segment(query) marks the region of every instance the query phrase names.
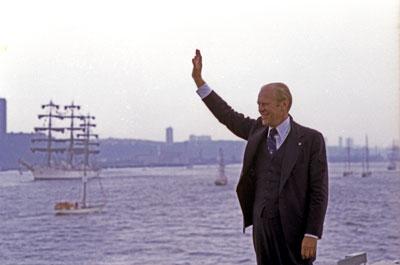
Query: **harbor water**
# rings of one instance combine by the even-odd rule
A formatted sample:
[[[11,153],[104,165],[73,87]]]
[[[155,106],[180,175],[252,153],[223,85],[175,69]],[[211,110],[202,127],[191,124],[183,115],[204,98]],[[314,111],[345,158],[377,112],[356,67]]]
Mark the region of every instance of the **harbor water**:
[[[241,165],[227,165],[228,184],[224,186],[215,186],[214,181],[218,173],[218,165],[207,166],[156,168],[131,168],[102,170],[101,180],[90,180],[88,188],[88,198],[92,203],[108,201],[104,211],[98,214],[67,216],[55,216],[53,208],[56,202],[66,200],[79,200],[81,189],[80,180],[33,181],[33,177],[27,172],[21,175],[16,171],[0,172],[0,265],[34,264],[47,265],[93,265],[104,264],[116,265],[135,264],[139,265],[172,264],[190,265],[205,264],[255,264],[255,257],[252,245],[251,229],[247,229],[245,234],[242,233],[242,218],[235,191]],[[343,164],[333,164],[329,165],[330,179],[330,197],[323,238],[318,243],[318,261],[325,262],[336,261],[353,252],[366,251],[369,261],[390,260],[400,259],[400,171],[386,171],[386,164],[371,164],[372,176],[361,178],[361,165],[355,165],[353,176],[342,177]]]

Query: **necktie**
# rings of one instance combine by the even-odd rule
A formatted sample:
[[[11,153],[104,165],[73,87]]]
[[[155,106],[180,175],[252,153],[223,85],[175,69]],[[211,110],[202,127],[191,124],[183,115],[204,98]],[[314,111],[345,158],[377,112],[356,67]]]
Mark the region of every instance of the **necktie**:
[[[277,132],[276,128],[271,128],[269,134],[267,138],[267,143],[268,149],[271,155],[273,155],[276,151],[277,150],[276,143],[275,134],[276,136]]]

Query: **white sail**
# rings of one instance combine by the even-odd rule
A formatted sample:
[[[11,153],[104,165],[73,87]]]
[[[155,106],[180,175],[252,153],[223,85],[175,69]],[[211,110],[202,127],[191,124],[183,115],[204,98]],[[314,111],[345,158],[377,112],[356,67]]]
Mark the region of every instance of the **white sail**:
[[[225,165],[223,155],[223,151],[221,147],[219,150],[219,155],[218,159],[219,163],[218,174],[217,178],[214,183],[216,184],[214,185],[226,185],[228,180],[225,174]]]

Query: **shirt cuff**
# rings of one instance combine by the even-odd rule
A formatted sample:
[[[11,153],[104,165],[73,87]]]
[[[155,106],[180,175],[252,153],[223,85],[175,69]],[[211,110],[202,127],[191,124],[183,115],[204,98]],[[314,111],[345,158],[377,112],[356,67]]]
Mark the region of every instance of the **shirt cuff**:
[[[209,85],[205,83],[205,84],[198,88],[196,92],[197,92],[197,93],[201,98],[202,99],[203,99],[209,95],[212,91],[212,89],[208,86]]]
[[[303,236],[311,237],[312,238],[319,239],[319,237],[311,234],[307,234],[307,233]]]

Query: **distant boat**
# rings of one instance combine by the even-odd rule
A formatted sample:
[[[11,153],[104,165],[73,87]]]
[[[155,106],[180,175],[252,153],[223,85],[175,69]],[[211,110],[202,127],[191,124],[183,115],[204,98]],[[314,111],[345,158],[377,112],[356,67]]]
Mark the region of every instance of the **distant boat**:
[[[59,202],[55,204],[54,209],[56,215],[71,215],[84,214],[97,213],[102,212],[106,204],[104,201],[104,203],[94,204],[88,204],[87,201],[87,186],[88,180],[86,176],[83,176],[82,179],[81,183],[82,187],[82,197],[80,202],[76,201],[77,202],[71,202],[65,201]]]
[[[227,183],[227,178],[225,174],[225,166],[223,154],[223,149],[221,148],[219,148],[218,162],[219,162],[218,174],[217,178],[214,183],[219,186],[226,185]]]
[[[346,146],[347,154],[347,158],[345,164],[345,168],[343,172],[343,176],[345,177],[348,176],[352,176],[353,174],[353,173],[351,169],[351,147],[350,140],[348,137],[347,142],[347,148]]]
[[[31,149],[33,153],[43,153],[45,159],[44,163],[37,165],[33,165],[21,159],[20,158],[19,163],[30,171],[36,180],[71,179],[80,179],[82,174],[84,165],[83,157],[84,155],[84,145],[87,141],[89,146],[94,147],[100,144],[88,138],[97,138],[99,136],[85,132],[84,124],[77,124],[84,120],[84,116],[75,114],[81,107],[73,103],[64,107],[64,112],[59,111],[60,106],[51,102],[41,106],[47,113],[38,115],[39,120],[44,120],[44,126],[40,127],[35,127],[36,137],[32,140],[32,145]],[[89,163],[86,169],[86,176],[89,178],[99,176],[100,170]],[[99,150],[90,148],[89,155],[99,153]],[[68,124],[62,122],[66,120],[70,120]],[[89,126],[95,127],[94,123]],[[68,134],[67,139],[64,135]]]
[[[369,154],[368,141],[368,137],[366,134],[365,141],[365,150],[364,154],[363,169],[361,176],[363,177],[367,177],[372,175],[372,173],[369,169]]]
[[[89,205],[87,201],[87,194],[88,190],[87,188],[88,184],[87,169],[89,169],[89,164],[90,144],[89,140],[90,136],[90,130],[93,124],[89,121],[95,117],[88,115],[84,117],[84,123],[83,125],[85,129],[84,131],[86,135],[86,140],[84,143],[84,165],[83,172],[81,172],[81,187],[82,193],[80,202],[67,202],[65,201],[56,203],[54,209],[56,215],[71,215],[82,214],[97,213],[102,211],[106,203],[102,203],[94,205]],[[102,194],[105,198],[104,194],[100,179],[99,180]]]
[[[393,142],[391,150],[388,155],[389,163],[387,167],[388,170],[392,171],[397,169],[397,166],[396,161],[398,158],[399,151],[399,147],[397,146],[396,145],[394,141]]]
[[[88,180],[86,176],[84,175],[81,182],[82,188],[82,197],[80,202],[76,201],[77,202],[72,202],[64,201],[56,203],[54,207],[55,213],[57,215],[72,215],[81,214],[98,213],[102,211],[106,204],[106,202],[93,205],[87,203],[87,186]]]

